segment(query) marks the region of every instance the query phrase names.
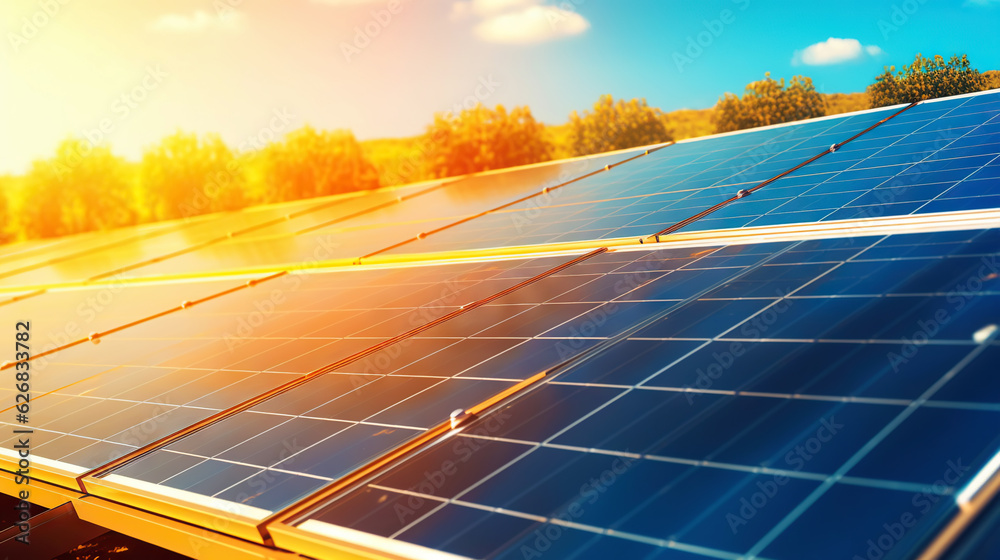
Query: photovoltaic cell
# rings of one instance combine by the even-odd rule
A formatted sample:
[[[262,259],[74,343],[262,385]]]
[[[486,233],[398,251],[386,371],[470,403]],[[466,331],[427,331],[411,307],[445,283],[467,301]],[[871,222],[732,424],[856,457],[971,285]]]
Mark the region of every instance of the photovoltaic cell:
[[[995,189],[1000,143],[994,141],[1000,109],[999,93],[924,103],[907,110],[840,149],[680,230],[693,231],[850,219],[995,207],[1000,198]],[[743,188],[750,188],[802,162],[898,110],[886,110],[794,126],[790,132],[782,127],[732,136],[713,137],[675,144],[619,169],[581,181],[570,191],[518,206],[435,235],[421,243],[421,250],[443,250],[650,235],[727,199]],[[413,245],[393,250],[398,253],[415,250]]]
[[[309,266],[317,262],[358,257],[382,249],[426,231],[452,223],[545,188],[551,188],[634,155],[627,152],[622,154],[592,156],[564,162],[554,162],[502,173],[477,175],[436,185],[432,183],[262,208],[204,218],[166,234],[134,236],[107,250],[70,259],[59,267],[43,266],[0,278],[0,286],[16,286],[66,281],[76,281],[116,274],[128,276],[172,275],[179,270],[187,274],[264,268]]]
[[[436,234],[418,243],[395,249],[394,253],[447,250],[649,235],[662,229],[661,225],[679,221],[784,171],[890,115],[898,109],[885,109],[868,113],[807,122],[792,127],[780,127],[678,142],[611,171],[582,180],[565,189]]]
[[[438,189],[379,210],[337,221],[325,227],[315,224],[297,229],[291,236],[280,235],[269,238],[245,239],[188,255],[169,263],[154,263],[142,269],[144,274],[169,273],[174,266],[198,270],[215,270],[221,266],[258,267],[342,258],[355,258],[379,251],[425,232],[431,231],[547,188],[553,188],[588,173],[599,171],[606,165],[617,163],[637,154],[600,155],[566,162],[557,162],[494,174],[475,175],[448,183]],[[321,259],[315,256],[317,247],[323,247]]]
[[[614,251],[595,256],[390,345],[375,346],[567,261],[569,257],[317,272],[315,262],[385,252],[400,254],[513,245],[649,235],[764,181],[899,110],[894,108],[678,143],[520,203],[507,203],[640,153],[630,152],[419,185],[0,248],[0,308],[35,321],[35,352],[126,324],[126,329],[33,361],[32,452],[42,464],[80,474],[322,367],[324,374],[172,442],[113,471],[117,479],[181,490],[196,504],[243,504],[274,513],[420,435],[458,409],[467,409],[542,371],[551,375],[495,411],[294,521],[302,530],[325,522],[471,557],[510,558],[556,557],[771,558],[911,557],[955,514],[957,496],[1000,448],[996,326],[1000,321],[1000,230],[960,231],[707,247]],[[687,231],[997,208],[1000,148],[997,92],[917,104],[837,150],[688,226]],[[143,322],[168,308],[240,285],[241,278],[145,283],[115,282],[59,289],[33,297],[38,285],[112,274],[124,265],[129,276],[291,269],[293,273]]]
[[[35,456],[64,463],[71,469],[91,469],[309,372],[334,363],[515,284],[568,259],[552,259],[536,259],[409,268],[288,275],[129,328],[100,339],[99,346],[86,342],[32,362],[34,398],[31,419],[35,434]],[[101,311],[93,311],[94,321],[85,327],[116,325],[125,316],[135,321],[137,311],[152,312],[183,301],[181,294],[220,291],[232,286],[232,280],[209,282],[129,286]],[[64,320],[82,330],[75,308],[65,308],[62,317],[52,315],[34,326],[35,340],[56,339]],[[39,311],[40,298],[11,304],[16,313]],[[50,332],[42,326],[57,325]]]
[[[119,229],[109,232],[83,234],[67,238],[40,251],[22,251],[19,261],[6,263],[4,272],[0,273],[0,286],[33,285],[85,280],[129,265],[186,251],[192,251],[228,239],[229,234],[252,236],[255,227],[272,223],[284,224],[295,220],[285,217],[306,216],[321,209],[334,212],[356,207],[359,199],[382,197],[386,200],[395,200],[396,196],[377,192],[361,197],[348,196],[296,202],[278,206],[267,206],[247,209],[239,212],[223,213]],[[407,193],[420,189],[404,188]]]
[[[687,227],[683,231],[864,218],[990,208],[996,207],[1000,196],[994,170],[1000,163],[1000,142],[996,135],[1000,128],[1000,93],[972,97],[942,100],[916,106],[840,149]]]
[[[591,358],[569,368],[445,442],[431,448],[312,512],[310,520],[340,525],[476,558],[515,558],[553,546],[563,554],[589,557],[614,546],[613,541],[670,557],[842,558],[860,555],[890,527],[900,524],[894,555],[906,556],[956,510],[955,495],[1000,448],[1000,402],[991,390],[971,398],[971,387],[994,387],[987,364],[1000,348],[995,339],[978,337],[1000,314],[1000,278],[986,266],[999,253],[1000,229],[763,244],[745,251],[766,253],[767,259],[711,284],[705,292],[674,307],[660,303],[663,314]],[[620,299],[665,281],[682,269],[655,279]],[[719,309],[746,304],[719,318]],[[694,315],[710,318],[692,328]],[[734,247],[712,253],[722,257]]]
[[[469,408],[505,390],[516,382],[561,364],[626,329],[630,323],[678,300],[661,301],[642,308],[622,304],[621,311],[608,305],[607,296],[626,295],[658,277],[696,270],[701,259],[711,259],[702,249],[665,251],[654,261],[639,255],[602,255],[589,260],[586,273],[574,274],[573,266],[361,359],[345,364],[322,376],[113,471],[114,474],[271,510],[280,509],[448,419],[452,410]],[[236,465],[219,485],[203,485],[192,491],[186,473],[196,458],[200,469],[223,469],[224,464]],[[277,477],[287,483],[254,493],[263,480]],[[724,275],[733,276],[744,267],[722,268]],[[177,470],[164,469],[163,464],[175,465]],[[257,469],[253,473],[244,469],[247,464]],[[266,425],[265,433],[253,426]]]

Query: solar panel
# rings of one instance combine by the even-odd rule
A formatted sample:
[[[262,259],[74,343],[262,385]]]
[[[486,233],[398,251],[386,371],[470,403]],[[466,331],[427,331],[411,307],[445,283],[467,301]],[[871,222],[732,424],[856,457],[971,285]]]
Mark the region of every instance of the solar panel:
[[[200,420],[274,388],[298,376],[336,362],[528,278],[567,259],[559,258],[432,266],[424,269],[391,269],[296,275],[273,280],[100,337],[98,346],[87,342],[58,351],[35,365],[32,425],[36,431],[37,457],[61,462],[67,471],[78,472],[96,467]],[[125,315],[134,322],[138,310],[130,304],[142,301],[142,312],[160,312],[186,295],[231,289],[233,280],[212,282],[142,286],[124,290],[115,313],[95,313],[94,328],[116,323]],[[38,298],[12,304],[12,311],[26,315],[49,307]],[[97,297],[62,291],[70,301]],[[63,319],[71,321],[76,308],[66,308]],[[36,329],[36,336],[45,337],[46,331]]]
[[[362,215],[347,214],[348,219],[333,219],[298,227],[290,235],[238,240],[203,252],[193,253],[167,263],[151,263],[141,269],[144,274],[168,273],[176,266],[198,270],[214,270],[220,267],[257,267],[294,264],[314,260],[317,245],[325,248],[322,260],[342,258],[353,259],[384,250],[400,242],[461,220],[467,220],[512,200],[540,193],[542,189],[557,189],[563,184],[640,154],[627,152],[623,154],[593,156],[576,160],[533,166],[498,174],[490,173],[463,178],[396,205],[390,205]]]
[[[856,115],[812,121],[793,127],[779,127],[679,142],[609,173],[590,177],[544,199],[544,203],[528,201],[496,214],[448,230],[413,245],[402,247],[392,252],[432,251],[648,235],[658,230],[657,226],[686,218],[746,188],[770,178],[836,143],[844,140],[899,110],[885,109]]]
[[[899,110],[882,110],[806,124],[678,143],[609,174],[588,178],[544,204],[524,203],[497,214],[438,234],[416,245],[395,249],[393,253],[420,250],[451,250],[478,247],[534,244],[647,235],[730,198],[743,188],[750,188],[845,140]],[[938,101],[910,108],[828,155],[746,197],[680,230],[693,231],[849,219],[995,207],[988,181],[1000,147],[990,140],[1000,108],[999,93]],[[967,178],[975,182],[951,189],[958,181]]]
[[[33,472],[38,481],[87,490],[88,499],[131,507],[318,558],[342,549],[422,557],[425,547],[473,558],[604,557],[610,554],[671,558],[913,557],[933,540],[959,533],[954,524],[973,515],[1000,458],[1000,385],[997,381],[1000,231],[996,216],[999,94],[985,93],[823,119],[446,181],[12,246],[0,253],[0,308],[36,323],[32,379]],[[686,232],[722,230],[701,235],[648,237],[675,224]],[[0,449],[4,469],[17,464],[9,435]],[[967,550],[989,550],[990,540],[967,538]],[[770,181],[747,197],[731,200],[733,193]],[[878,222],[867,218],[906,215],[910,221]],[[818,223],[856,219],[834,230]],[[808,224],[760,231],[746,227]],[[569,241],[577,245],[521,247]]]
[[[902,557],[957,507],[954,496],[1000,448],[995,426],[1000,419],[995,396],[971,397],[969,388],[991,383],[988,364],[1000,348],[993,337],[978,342],[975,335],[994,321],[1000,304],[996,272],[969,288],[967,280],[979,278],[981,264],[999,253],[1000,230],[830,240],[766,246],[769,260],[714,283],[705,294],[679,305],[661,304],[668,312],[593,358],[570,368],[447,440],[318,509],[299,524],[331,523],[471,557],[512,557],[556,550],[559,556],[598,555],[618,547],[667,556],[731,558],[746,555],[780,558],[864,556],[867,545],[908,512],[913,520],[896,538]],[[934,301],[934,294],[952,294],[954,304],[911,307],[915,312],[872,322],[883,302]],[[947,324],[918,335],[940,308],[948,313]],[[834,315],[824,311],[826,301],[844,308]],[[670,278],[673,272],[650,282],[630,295]]]
[[[988,181],[976,178],[991,174],[990,169],[999,165],[1000,143],[991,141],[1000,122],[1000,93],[969,98],[937,101],[911,109],[837,151],[769,185],[752,196],[738,201],[707,218],[687,227],[683,231],[865,218],[996,207]]]
[[[198,469],[224,470],[230,464],[237,481],[223,478],[229,485],[205,487],[198,492],[210,497],[233,500],[261,509],[276,510],[342,476],[448,418],[455,409],[467,409],[533,375],[545,371],[585,351],[627,326],[604,302],[608,291],[629,292],[665,273],[684,274],[675,268],[696,266],[700,259],[689,249],[647,265],[656,272],[644,270],[645,261],[626,256],[597,259],[603,270],[589,269],[587,274],[573,274],[573,267],[540,280],[460,316],[452,318],[363,359],[340,365],[315,381],[297,387],[114,471],[118,481],[124,476],[186,490],[191,461],[200,460]],[[264,421],[277,432],[269,436],[252,427],[240,441],[230,441],[226,435],[236,433],[238,426],[255,426]],[[270,491],[250,492],[266,477],[289,481]],[[288,449],[290,439],[276,434],[297,433],[295,450]],[[637,312],[648,313],[651,309],[628,309],[622,316],[634,319]],[[638,264],[638,270],[611,271]],[[164,470],[163,464],[176,465],[177,471]],[[175,454],[186,455],[186,461],[173,460]],[[723,269],[727,277],[739,269]],[[250,465],[256,468],[252,473],[243,468]]]
[[[116,234],[122,240],[99,245],[110,249],[96,252],[87,250],[60,257],[65,264],[55,269],[36,257],[25,266],[0,275],[0,286],[18,286],[104,278],[116,275],[143,276],[171,275],[182,269],[186,274],[260,268],[292,267],[303,263],[358,257],[388,247],[396,242],[490,209],[507,201],[562,184],[635,156],[627,152],[623,154],[597,155],[564,162],[553,162],[498,174],[483,174],[448,182],[437,182],[260,208],[175,225],[154,234],[135,235],[129,228]]]
[[[248,209],[239,212],[200,216],[187,220],[125,228],[97,237],[91,234],[70,238],[77,250],[56,256],[57,262],[64,263],[59,269],[45,268],[50,261],[33,256],[20,268],[13,267],[3,277],[14,276],[7,283],[33,282],[37,283],[87,279],[115,273],[121,269],[172,258],[211,247],[229,241],[231,237],[249,239],[291,232],[320,221],[357,214],[369,208],[397,203],[399,199],[415,196],[433,189],[436,183],[394,189],[351,194]]]

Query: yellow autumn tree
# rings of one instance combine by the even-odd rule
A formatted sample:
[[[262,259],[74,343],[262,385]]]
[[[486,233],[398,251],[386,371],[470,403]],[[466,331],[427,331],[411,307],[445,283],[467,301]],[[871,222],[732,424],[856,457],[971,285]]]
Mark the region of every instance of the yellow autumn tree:
[[[876,81],[867,88],[872,108],[963,94],[990,89],[989,80],[972,67],[966,55],[954,56],[946,62],[943,56],[937,55],[931,58],[923,57],[918,52],[912,64],[905,65],[897,72],[895,66],[884,68],[884,72],[876,77]]]
[[[15,233],[12,226],[11,220],[10,205],[9,201],[14,178],[8,175],[0,176],[0,245],[13,240]]]
[[[985,89],[1000,89],[1000,71],[996,70],[992,70],[981,73],[985,81]]]
[[[546,161],[552,158],[553,147],[545,137],[543,124],[537,123],[528,107],[518,107],[508,112],[501,104],[492,109],[478,103],[474,108],[462,110],[460,114],[446,113],[437,114],[421,140],[424,157],[425,176],[432,178],[455,176],[476,172]]]
[[[269,145],[255,157],[260,166],[264,201],[269,202],[293,200],[378,188],[379,180],[377,171],[364,154],[359,144],[351,131],[317,131],[308,125],[287,134],[283,141]]]
[[[140,202],[148,220],[163,220],[179,218],[210,212],[242,208],[252,202],[246,197],[245,184],[238,160],[218,135],[209,134],[201,138],[192,133],[177,132],[146,150],[139,165],[137,181]]]
[[[593,154],[669,141],[670,135],[665,125],[664,114],[660,109],[648,106],[645,99],[620,100],[616,101],[608,94],[601,96],[594,105],[592,111],[585,111],[582,116],[575,111],[571,113],[569,141],[573,155],[579,156]]]
[[[54,237],[95,230],[101,230],[133,224],[137,221],[136,205],[132,188],[130,166],[124,159],[114,155],[108,146],[95,146],[84,140],[69,138],[59,145],[54,158],[33,163],[23,182],[18,198],[16,212],[18,229],[25,238]]]
[[[764,80],[752,82],[747,85],[741,97],[728,92],[720,99],[717,105],[714,119],[717,132],[726,132],[818,117],[825,114],[824,103],[821,95],[815,91],[811,78],[796,75],[786,86],[784,78],[779,81],[772,79],[768,71]]]

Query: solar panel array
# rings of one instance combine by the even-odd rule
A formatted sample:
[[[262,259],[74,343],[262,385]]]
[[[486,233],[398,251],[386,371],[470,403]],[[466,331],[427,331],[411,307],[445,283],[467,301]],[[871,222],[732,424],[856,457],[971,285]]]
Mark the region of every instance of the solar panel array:
[[[514,170],[0,248],[0,310],[33,325],[31,426],[35,478],[88,493],[199,524],[215,515],[240,522],[222,532],[315,556],[324,550],[297,550],[293,536],[406,556],[427,548],[470,558],[600,558],[609,556],[680,558],[914,558],[942,534],[996,472],[1000,448],[1000,387],[994,369],[1000,353],[1000,94],[987,92]],[[16,471],[15,434],[8,431],[0,448],[2,468]],[[8,403],[1,421],[16,429],[13,387],[0,387]]]
[[[914,508],[910,498],[927,495],[919,526],[907,527],[907,537],[922,537],[956,506],[952,495],[1000,449],[1000,421],[995,365],[1000,349],[991,340],[977,343],[972,335],[997,317],[1000,279],[995,273],[976,291],[955,291],[1000,253],[1000,230],[939,233],[718,248],[710,256],[740,257],[739,266],[699,268],[698,260],[617,297],[625,323],[640,326],[600,354],[564,370],[530,393],[479,420],[464,432],[338,499],[308,517],[477,558],[508,552],[511,557],[553,543],[553,557],[602,556],[622,546],[642,557],[658,546],[686,552],[677,557],[840,558],[864,555],[866,539],[879,537],[857,529],[864,525],[876,530]],[[948,316],[929,344],[907,351],[921,324],[942,309]],[[688,272],[697,293],[678,291],[670,277]],[[936,481],[953,473],[949,484],[937,488]],[[660,257],[654,250],[638,260]]]

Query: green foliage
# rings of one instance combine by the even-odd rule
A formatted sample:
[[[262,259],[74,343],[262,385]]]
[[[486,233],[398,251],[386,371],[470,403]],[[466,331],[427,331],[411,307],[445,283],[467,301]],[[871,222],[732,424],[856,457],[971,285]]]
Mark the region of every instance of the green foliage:
[[[131,187],[131,168],[125,160],[112,154],[108,146],[94,146],[84,140],[69,138],[59,145],[56,155],[52,160],[35,162],[24,179],[17,206],[16,213],[19,230],[25,238],[54,237],[95,230],[101,230],[133,224],[137,219],[136,205]]]
[[[213,211],[237,209],[245,206],[243,178],[233,153],[217,135],[207,135],[200,140],[196,134],[177,132],[147,150],[144,154],[138,169],[138,195],[147,220],[162,220],[179,218]]]
[[[265,184],[264,201],[269,202],[293,200],[378,188],[379,177],[372,163],[366,158],[353,134],[348,131],[318,131],[308,126],[288,133],[283,142],[269,145],[259,155]]]
[[[474,108],[463,110],[458,116],[448,113],[435,115],[434,122],[430,125],[421,141],[424,152],[425,176],[429,178],[456,176],[482,171],[534,163],[551,159],[553,147],[545,138],[544,125],[535,121],[528,107],[518,107],[509,112],[501,105],[492,110],[478,103]]]
[[[918,52],[913,63],[905,66],[897,73],[895,66],[885,68],[883,73],[876,77],[876,81],[868,87],[868,91],[872,108],[956,95],[989,89],[988,81],[976,69],[972,68],[966,55],[953,56],[946,63],[942,56],[936,55],[932,58],[924,58]]]
[[[669,141],[670,137],[663,121],[663,113],[660,109],[649,107],[645,99],[619,100],[616,103],[611,95],[605,94],[594,104],[592,112],[586,111],[581,118],[575,111],[570,114],[570,131],[569,140],[573,154],[578,156],[599,153]]]
[[[775,81],[767,72],[764,80],[748,83],[742,98],[728,92],[719,101],[716,107],[715,124],[718,132],[726,132],[787,122],[818,117],[825,114],[822,96],[815,91],[811,78],[796,75],[786,87],[785,80]]]

